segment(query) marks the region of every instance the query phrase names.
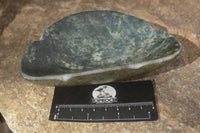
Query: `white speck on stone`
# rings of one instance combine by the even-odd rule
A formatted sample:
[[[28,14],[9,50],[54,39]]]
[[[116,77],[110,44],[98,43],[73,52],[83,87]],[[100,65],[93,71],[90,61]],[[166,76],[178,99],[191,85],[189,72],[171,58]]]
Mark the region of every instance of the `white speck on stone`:
[[[98,61],[102,60],[101,55],[102,57],[102,50],[101,52],[97,52],[92,55],[92,56],[94,60],[94,61]]]
[[[44,34],[43,32],[40,38],[40,40],[43,40],[43,34]]]
[[[162,113],[160,113],[160,116],[165,119],[167,119],[167,117]]]
[[[171,126],[167,126],[168,131],[169,130],[172,130],[172,127]]]
[[[183,123],[179,123],[179,125],[181,128],[184,124]]]

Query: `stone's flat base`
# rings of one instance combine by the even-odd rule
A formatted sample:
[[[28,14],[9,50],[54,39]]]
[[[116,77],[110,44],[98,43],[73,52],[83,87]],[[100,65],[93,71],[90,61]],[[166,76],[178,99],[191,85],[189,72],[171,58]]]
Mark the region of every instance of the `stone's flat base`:
[[[15,7],[20,8],[18,1],[12,2],[4,0],[5,5],[0,7],[0,26],[2,21],[10,21],[5,28],[0,38],[0,111],[3,115],[8,125],[13,132],[20,133],[45,133],[68,132],[75,133],[79,132],[92,133],[148,133],[164,133],[168,132],[181,133],[199,133],[200,129],[200,111],[200,93],[199,89],[200,83],[200,57],[199,53],[200,49],[199,32],[200,27],[199,0],[183,0],[179,1],[171,0],[166,1],[162,0],[139,0],[129,1],[115,0],[111,1],[107,0],[71,0],[65,2],[56,0],[44,1],[29,0],[29,3],[24,6],[20,12],[13,12],[17,15],[11,20],[6,17],[13,17],[9,14]],[[85,124],[81,123],[51,122],[48,119],[54,91],[54,87],[46,87],[33,84],[23,79],[19,72],[20,62],[23,55],[30,43],[40,38],[42,32],[53,23],[71,14],[91,10],[111,10],[123,12],[143,19],[154,24],[155,28],[161,28],[176,36],[184,46],[180,56],[168,65],[150,73],[146,79],[155,79],[156,85],[155,91],[158,109],[159,119],[155,122],[116,123],[89,123]]]
[[[23,56],[20,70],[23,77],[31,81],[38,82],[48,85],[52,84],[56,86],[90,84],[95,82],[100,83],[111,81],[121,80],[136,76],[155,69],[174,59],[180,52],[182,47],[178,40],[166,32],[160,29],[152,29],[149,23],[139,18],[118,12],[110,11],[88,11],[71,15],[55,23],[45,30],[40,39],[40,41],[36,41],[31,44]]]

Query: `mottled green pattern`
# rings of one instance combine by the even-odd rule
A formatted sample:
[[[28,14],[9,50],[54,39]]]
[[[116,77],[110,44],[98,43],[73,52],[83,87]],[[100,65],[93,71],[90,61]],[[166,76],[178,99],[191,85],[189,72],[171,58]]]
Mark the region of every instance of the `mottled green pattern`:
[[[44,31],[40,41],[34,42],[27,50],[23,58],[21,66],[23,73],[32,76],[38,76],[55,75],[81,72],[112,67],[145,62],[165,57],[171,55],[180,50],[180,44],[175,38],[162,30],[156,29],[152,29],[150,25],[145,21],[132,16],[116,12],[106,11],[95,11],[91,12],[84,12],[67,17],[54,24]]]

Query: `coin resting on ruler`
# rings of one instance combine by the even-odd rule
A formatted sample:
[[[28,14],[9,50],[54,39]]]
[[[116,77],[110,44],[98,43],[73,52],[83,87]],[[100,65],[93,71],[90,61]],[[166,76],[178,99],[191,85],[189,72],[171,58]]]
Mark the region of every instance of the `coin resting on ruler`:
[[[149,121],[158,119],[156,106],[155,103],[154,91],[152,81],[143,81],[139,82],[133,82],[115,83],[92,85],[85,86],[67,87],[55,87],[54,97],[51,110],[50,116],[50,120],[57,121],[61,121],[84,122],[104,122],[137,121]]]

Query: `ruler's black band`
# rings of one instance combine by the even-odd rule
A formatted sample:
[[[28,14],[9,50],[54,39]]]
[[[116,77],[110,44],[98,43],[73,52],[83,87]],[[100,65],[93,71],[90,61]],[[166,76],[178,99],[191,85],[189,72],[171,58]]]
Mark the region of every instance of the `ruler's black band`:
[[[62,121],[85,122],[108,122],[131,121],[149,121],[158,119],[157,111],[155,101],[154,90],[152,81],[142,81],[138,82],[134,82],[114,83],[103,84],[82,86],[68,87],[55,87],[54,97],[51,111],[50,116],[50,120],[57,121]]]

